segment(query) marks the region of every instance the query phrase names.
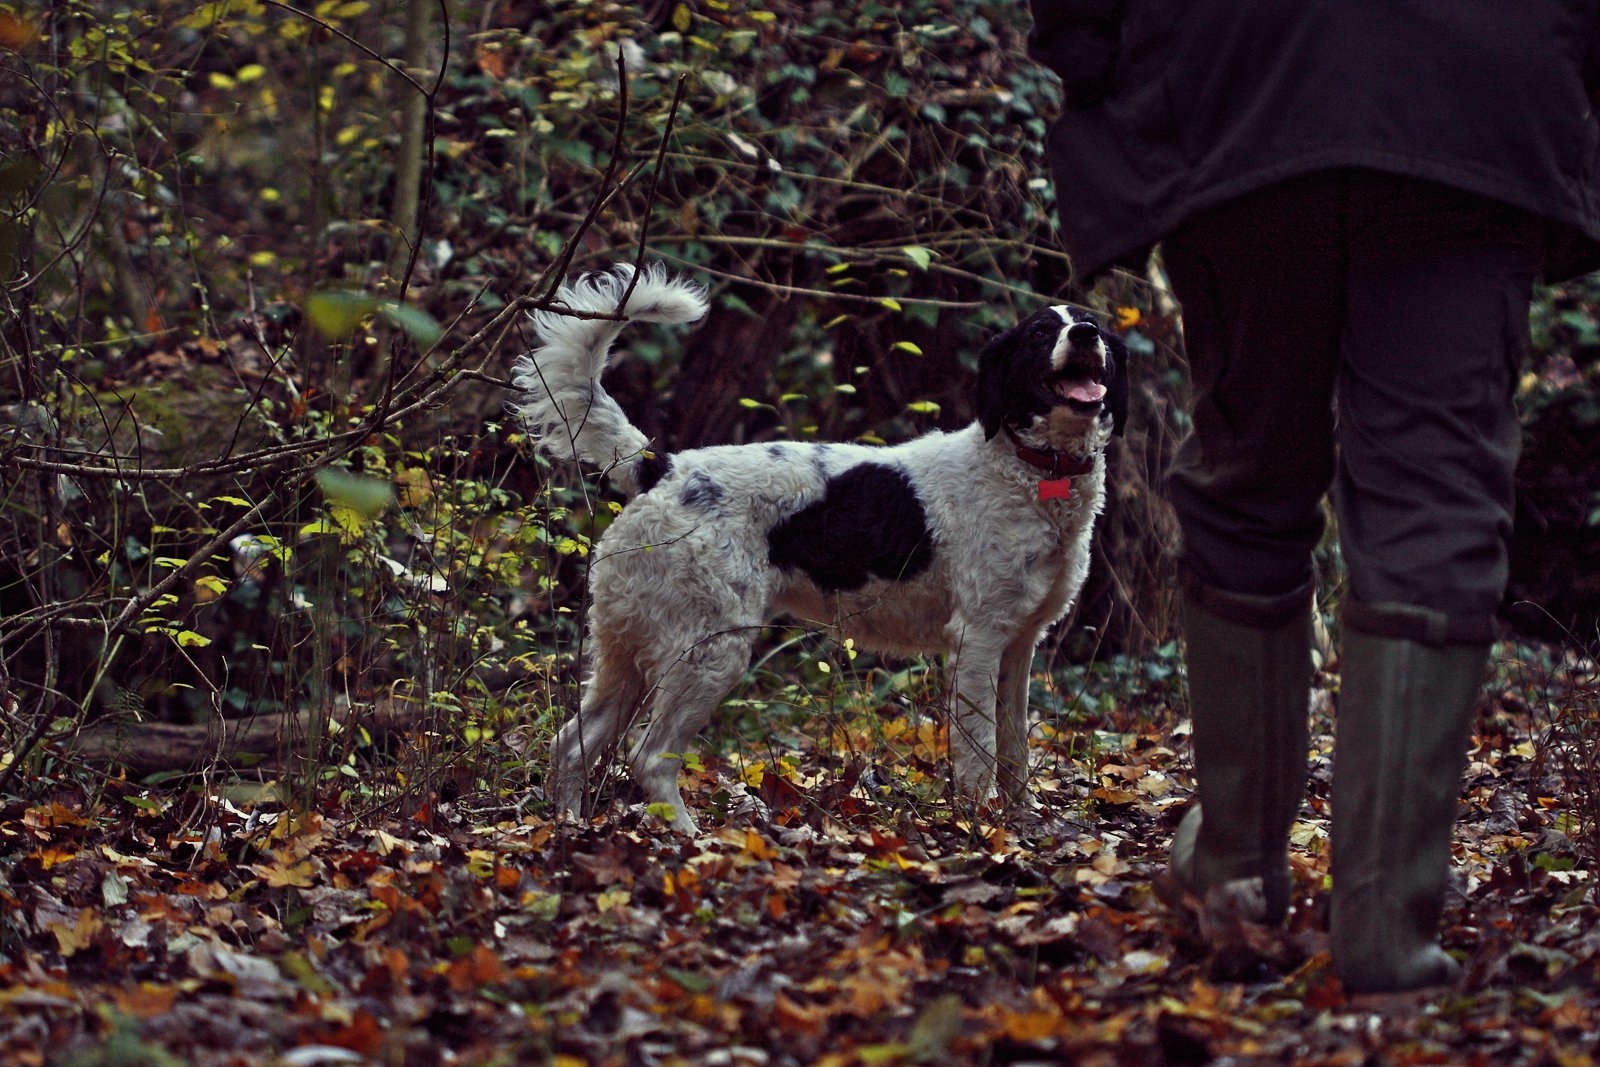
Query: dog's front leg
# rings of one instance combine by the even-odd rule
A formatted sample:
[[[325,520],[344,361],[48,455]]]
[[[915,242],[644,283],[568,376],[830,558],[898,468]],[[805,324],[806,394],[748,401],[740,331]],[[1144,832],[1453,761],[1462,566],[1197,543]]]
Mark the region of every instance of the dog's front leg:
[[[994,795],[997,730],[996,710],[1000,664],[1005,647],[1004,636],[995,634],[975,634],[969,629],[952,643],[955,675],[951,704],[949,743],[956,787],[963,796],[980,802]]]
[[[1028,775],[1027,718],[1029,684],[1034,653],[1043,631],[1032,631],[1017,635],[1007,647],[1001,659],[998,676],[996,713],[997,741],[996,747],[998,790],[1002,802],[1010,809],[1025,800]]]

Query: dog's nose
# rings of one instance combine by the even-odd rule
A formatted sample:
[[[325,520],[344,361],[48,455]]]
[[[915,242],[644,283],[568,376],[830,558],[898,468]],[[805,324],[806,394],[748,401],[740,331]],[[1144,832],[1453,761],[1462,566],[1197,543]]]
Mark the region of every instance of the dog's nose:
[[[1067,332],[1068,341],[1075,345],[1089,345],[1097,341],[1099,337],[1099,332],[1095,324],[1089,321],[1079,321],[1070,326]]]

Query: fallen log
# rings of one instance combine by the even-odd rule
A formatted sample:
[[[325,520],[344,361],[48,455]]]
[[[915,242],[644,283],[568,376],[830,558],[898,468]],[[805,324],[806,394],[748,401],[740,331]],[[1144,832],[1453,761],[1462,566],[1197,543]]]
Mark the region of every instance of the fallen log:
[[[273,771],[287,767],[293,757],[305,753],[309,738],[329,736],[328,716],[325,712],[303,711],[272,716],[260,715],[239,719],[217,719],[197,725],[154,722],[123,722],[84,729],[67,745],[77,758],[90,763],[120,765],[134,778],[160,772],[198,769],[211,764]],[[424,719],[422,705],[407,701],[385,701],[379,705],[339,710],[332,714],[333,733],[360,726],[375,740],[411,729]]]

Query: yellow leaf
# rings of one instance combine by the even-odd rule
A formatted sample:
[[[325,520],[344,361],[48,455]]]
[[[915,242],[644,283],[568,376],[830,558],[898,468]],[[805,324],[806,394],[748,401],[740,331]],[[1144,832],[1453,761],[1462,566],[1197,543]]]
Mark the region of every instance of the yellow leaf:
[[[377,309],[379,302],[376,298],[363,293],[339,291],[315,293],[306,299],[304,309],[314,328],[326,339],[332,341],[345,341],[365,319]]]
[[[623,887],[618,887],[601,892],[596,899],[596,909],[602,914],[614,910],[619,907],[629,904],[631,900],[631,891]]]
[[[406,842],[390,834],[380,828],[376,833],[378,849],[380,856],[387,856],[397,849],[403,854],[408,854],[413,850]]]
[[[309,887],[314,884],[311,861],[308,859],[292,866],[281,862],[265,865],[252,865],[250,869],[258,875],[271,887]]]
[[[197,579],[194,583],[194,590],[196,602],[202,604],[214,601],[225,595],[227,588],[226,583],[216,576],[208,576]]]
[[[691,14],[687,5],[679,3],[671,17],[672,24],[679,33],[687,32],[691,24]]]
[[[104,927],[103,920],[90,908],[85,908],[79,914],[75,923],[69,930],[64,923],[49,923],[47,929],[57,938],[60,954],[64,957],[70,957],[79,951],[90,946],[94,938]]]

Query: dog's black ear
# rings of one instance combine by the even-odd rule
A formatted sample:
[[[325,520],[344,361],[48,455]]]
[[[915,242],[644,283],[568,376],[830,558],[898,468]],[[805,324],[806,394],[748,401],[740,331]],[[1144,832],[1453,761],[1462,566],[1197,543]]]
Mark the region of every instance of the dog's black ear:
[[[1122,436],[1128,413],[1129,397],[1129,350],[1122,338],[1109,332],[1103,333],[1111,371],[1106,378],[1107,395],[1106,402],[1113,416],[1113,436]]]
[[[1009,367],[1008,355],[1013,347],[1017,328],[1014,327],[990,341],[979,353],[976,392],[977,413],[983,427],[986,439],[992,439],[999,431],[1004,421],[1007,371]]]

